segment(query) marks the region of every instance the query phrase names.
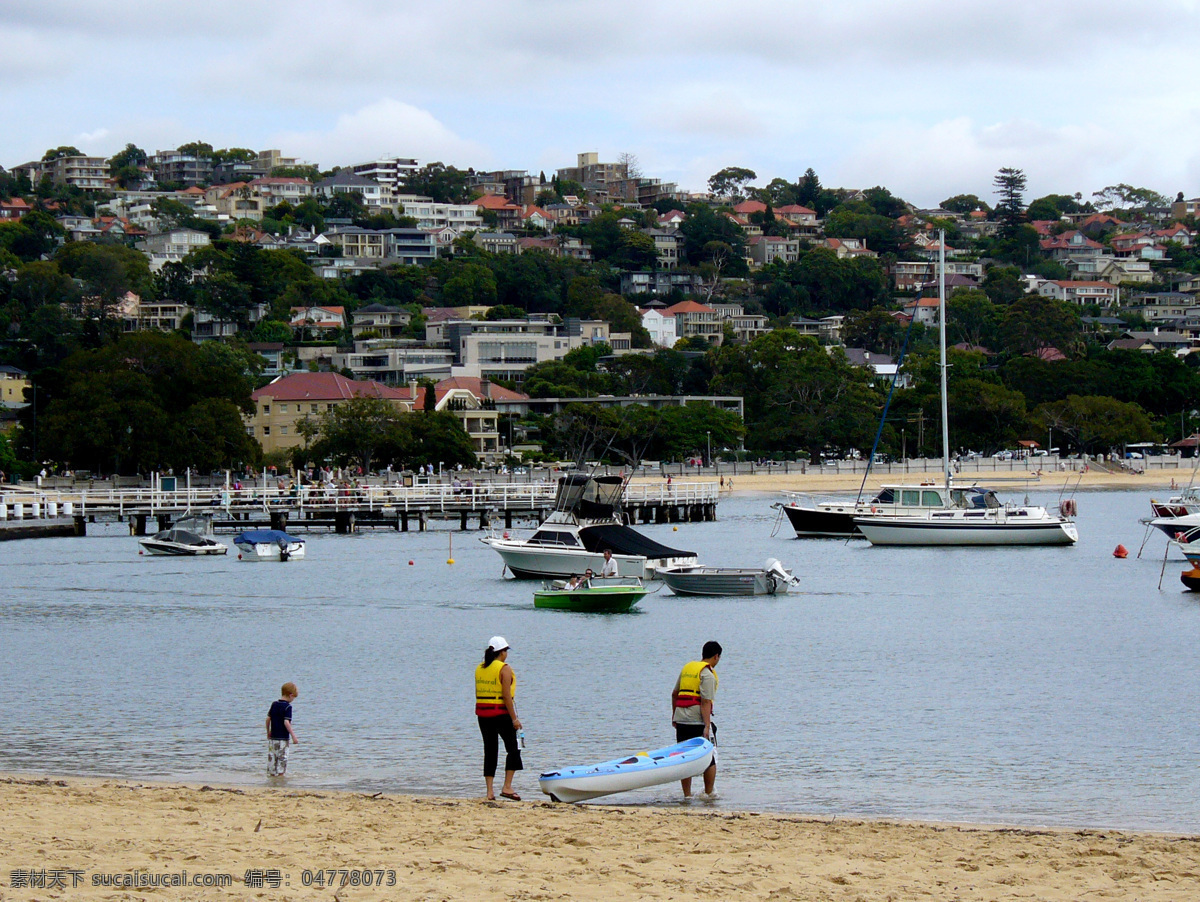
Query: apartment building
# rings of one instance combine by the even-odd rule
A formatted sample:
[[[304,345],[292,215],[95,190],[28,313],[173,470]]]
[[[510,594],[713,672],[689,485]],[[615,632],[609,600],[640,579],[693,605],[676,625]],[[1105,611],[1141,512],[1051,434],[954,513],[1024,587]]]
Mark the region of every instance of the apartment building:
[[[416,340],[382,339],[371,339],[364,341],[355,341],[353,352],[336,352],[331,359],[336,369],[349,369],[357,379],[373,380],[394,386],[407,384],[415,380],[430,379],[439,380],[451,376],[454,354],[446,348],[431,348]]]
[[[429,198],[408,195],[398,198],[396,205],[398,214],[416,219],[418,228],[429,230],[451,228],[459,235],[469,230],[479,230],[485,227],[480,212],[480,208],[473,204],[458,204],[438,203]]]
[[[638,180],[629,178],[627,165],[623,163],[600,163],[598,153],[592,152],[577,154],[577,166],[557,169],[557,173],[559,180],[571,180],[581,183],[594,200],[602,203],[611,199],[637,200]]]
[[[305,179],[296,177],[267,177],[257,178],[249,182],[249,187],[253,193],[262,198],[268,207],[284,202],[296,206],[313,195],[313,185]]]
[[[343,168],[333,175],[317,182],[313,187],[314,193],[327,200],[339,194],[358,194],[368,209],[378,209],[391,203],[394,193],[391,185],[384,185],[372,179],[358,174],[349,169]]]
[[[674,315],[665,313],[663,308],[659,306],[641,311],[641,322],[644,329],[649,333],[652,343],[657,347],[673,348],[679,337],[676,330],[676,324]]]
[[[344,169],[384,187],[391,193],[401,193],[408,176],[420,168],[417,159],[389,156],[362,163],[354,164]]]
[[[135,248],[147,256],[151,272],[158,272],[167,262],[181,262],[191,251],[211,244],[211,237],[205,232],[184,228],[179,228],[151,235],[136,242]]]
[[[324,372],[313,373],[303,372],[279,377],[250,395],[255,407],[253,414],[245,416],[246,433],[259,441],[265,454],[300,447],[304,444],[304,438],[297,430],[300,421],[307,417],[316,418],[353,399],[361,397],[378,398],[388,401],[400,411],[411,411],[413,407],[413,393],[409,388],[400,389],[375,382],[350,380],[338,373]]]
[[[686,237],[677,229],[652,228],[643,230],[645,234],[649,235],[654,241],[659,268],[672,270],[678,267],[683,260]]]
[[[798,239],[764,235],[756,235],[748,238],[746,243],[749,258],[753,268],[761,268],[767,264],[776,262],[785,263],[793,263],[799,259],[800,243]]]
[[[179,184],[185,186],[204,186],[210,184],[214,162],[206,155],[200,155],[172,150],[159,150],[149,158],[149,163],[159,184]]]
[[[0,366],[0,403],[7,405],[25,405],[25,391],[29,388],[30,384],[27,373],[19,368],[6,364]]]
[[[591,342],[591,335],[585,341],[584,326],[578,320],[561,322],[537,319],[518,319],[487,321],[453,319],[427,323],[426,336],[429,346],[447,348],[453,355],[453,376],[470,376],[494,380],[522,382],[527,368],[535,364],[560,359],[570,350]]]
[[[436,259],[437,249],[433,235],[420,229],[405,228],[378,230],[349,227],[326,235],[331,242],[341,246],[345,257],[385,259],[407,265],[426,264]]]
[[[81,155],[59,157],[49,161],[35,161],[12,167],[12,173],[17,176],[25,175],[35,187],[42,179],[47,178],[55,185],[75,188],[86,191],[99,191],[108,189],[109,169],[106,158]]]

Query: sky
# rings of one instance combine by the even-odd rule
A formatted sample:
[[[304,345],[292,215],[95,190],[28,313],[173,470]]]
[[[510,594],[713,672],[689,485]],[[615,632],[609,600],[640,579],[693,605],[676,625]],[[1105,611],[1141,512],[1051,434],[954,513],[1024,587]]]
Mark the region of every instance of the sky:
[[[152,153],[198,139],[219,147],[275,148],[327,169],[393,154],[477,169],[519,169],[550,174],[591,150],[607,162],[634,153],[644,174],[702,192],[710,175],[728,165],[750,168],[761,186],[777,176],[794,181],[811,166],[827,187],[881,186],[923,208],[956,194],[974,194],[994,204],[993,176],[1005,165],[1026,172],[1028,200],[1050,193],[1090,195],[1121,182],[1169,195],[1200,196],[1200,98],[1195,73],[1200,0],[906,0],[435,0],[236,0],[120,0],[2,0],[0,18],[0,166],[39,159],[47,148],[73,144],[89,155],[111,155],[131,142]]]

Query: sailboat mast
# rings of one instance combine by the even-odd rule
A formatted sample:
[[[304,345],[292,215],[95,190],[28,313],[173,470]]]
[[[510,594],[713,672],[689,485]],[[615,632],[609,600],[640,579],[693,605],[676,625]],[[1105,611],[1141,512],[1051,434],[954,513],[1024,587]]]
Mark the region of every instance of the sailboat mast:
[[[940,385],[942,433],[943,468],[948,500],[951,480],[949,456],[948,402],[947,379],[946,324],[945,260],[945,230],[939,230],[939,323],[940,345],[940,368],[941,372]]]

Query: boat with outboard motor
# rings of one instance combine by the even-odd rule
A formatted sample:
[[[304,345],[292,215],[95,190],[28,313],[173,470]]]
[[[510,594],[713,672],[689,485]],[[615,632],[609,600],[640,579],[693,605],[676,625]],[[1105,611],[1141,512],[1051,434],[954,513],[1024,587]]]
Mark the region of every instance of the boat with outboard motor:
[[[663,546],[626,525],[620,506],[625,480],[618,476],[596,476],[572,474],[560,478],[553,511],[528,539],[511,538],[507,532],[500,535],[490,534],[479,539],[500,555],[509,571],[517,578],[558,579],[584,573],[590,569],[599,574],[604,566],[603,551],[611,550],[618,576],[651,580],[659,568],[696,563],[696,553]]]
[[[291,536],[285,532],[278,530],[250,530],[237,535],[233,541],[239,552],[239,559],[249,561],[279,561],[284,562],[303,559],[305,555],[305,544],[304,539]]]
[[[228,553],[228,546],[192,531],[175,527],[158,532],[152,536],[139,540],[139,545],[148,553],[152,555],[185,556],[221,555]]]
[[[699,776],[712,764],[715,748],[709,740],[698,737],[657,750],[637,753],[626,757],[592,765],[568,767],[541,774],[538,781],[540,790],[556,802],[580,802],[620,792],[673,782]]]
[[[775,595],[786,595],[791,587],[798,586],[799,582],[777,559],[768,559],[763,568],[733,568],[696,565],[660,569],[657,574],[662,581],[675,595],[719,597]]]
[[[542,589],[534,593],[534,605],[538,608],[565,610],[582,613],[618,613],[627,612],[649,592],[639,578],[606,578],[592,577],[572,586],[570,581],[557,580],[545,583]]]

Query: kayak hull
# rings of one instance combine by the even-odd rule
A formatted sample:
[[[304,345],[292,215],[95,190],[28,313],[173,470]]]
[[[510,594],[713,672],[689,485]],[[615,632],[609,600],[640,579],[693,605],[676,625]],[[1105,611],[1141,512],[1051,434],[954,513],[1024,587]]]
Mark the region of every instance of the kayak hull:
[[[573,803],[585,801],[621,792],[682,780],[701,775],[712,763],[716,748],[708,740],[696,738],[657,750],[639,753],[599,764],[569,767],[542,774],[539,778],[539,788],[554,801]]]

